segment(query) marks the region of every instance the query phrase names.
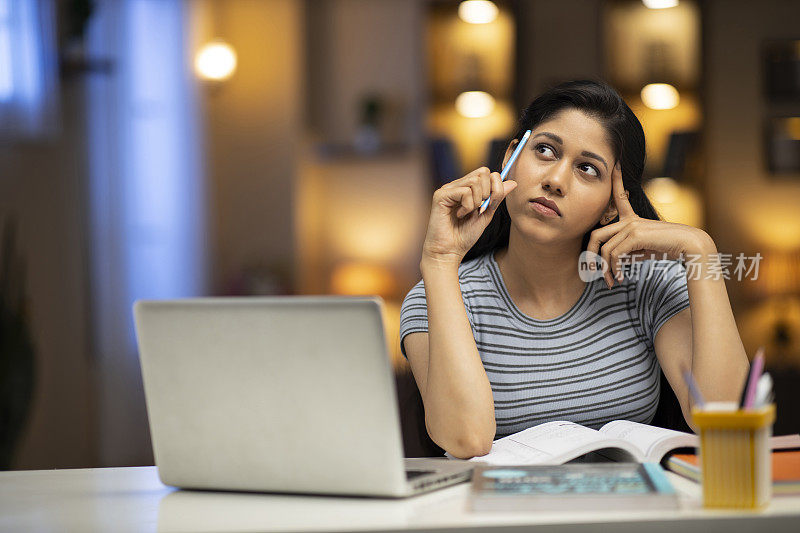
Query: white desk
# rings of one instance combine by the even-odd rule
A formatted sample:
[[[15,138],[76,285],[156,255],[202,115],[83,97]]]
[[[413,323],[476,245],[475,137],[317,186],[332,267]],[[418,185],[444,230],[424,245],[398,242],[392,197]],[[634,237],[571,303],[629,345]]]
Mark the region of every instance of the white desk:
[[[472,513],[466,509],[467,483],[404,500],[377,500],[373,499],[178,491],[160,484],[155,467],[41,471],[0,472],[0,530],[5,531],[286,531],[444,530],[476,528],[486,530],[569,532],[601,529],[614,532],[663,531],[687,533],[691,531],[715,532],[754,531],[770,532],[800,530],[800,497],[775,497],[767,510],[757,512],[707,511],[699,506],[699,486],[670,473],[672,481],[681,494],[681,510],[676,512],[629,511],[625,512],[493,513]]]

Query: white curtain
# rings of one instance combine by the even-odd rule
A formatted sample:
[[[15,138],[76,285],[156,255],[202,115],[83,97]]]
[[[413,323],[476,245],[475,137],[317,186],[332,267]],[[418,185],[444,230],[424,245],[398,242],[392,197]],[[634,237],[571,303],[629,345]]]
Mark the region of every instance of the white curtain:
[[[205,184],[200,166],[201,152],[196,82],[191,71],[191,40],[188,25],[189,3],[175,0],[97,0],[87,36],[87,48],[90,58],[110,61],[110,71],[90,74],[87,98],[89,140],[93,325],[98,371],[99,454],[102,465],[140,464],[151,453],[131,309],[136,298],[163,299],[203,295],[206,291],[205,212]]]
[[[54,27],[54,6],[52,0],[0,0],[0,138],[35,138],[55,134],[57,122],[57,112],[58,69]]]

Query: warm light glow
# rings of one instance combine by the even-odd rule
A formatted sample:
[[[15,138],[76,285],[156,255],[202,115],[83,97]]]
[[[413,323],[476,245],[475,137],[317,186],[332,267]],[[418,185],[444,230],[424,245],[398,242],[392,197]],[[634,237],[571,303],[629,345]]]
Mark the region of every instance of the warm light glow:
[[[770,251],[763,254],[763,259],[760,264],[759,277],[756,290],[762,295],[772,296],[788,294],[800,294],[800,252],[788,252]]]
[[[372,205],[368,207],[335,210],[338,219],[327,224],[326,233],[330,235],[329,243],[332,248],[346,257],[370,261],[392,261],[402,254],[403,247],[412,239],[413,230],[411,226],[403,226],[405,219],[402,209],[381,207],[380,205]]]
[[[460,3],[458,9],[458,15],[463,21],[474,24],[480,24],[491,23],[497,18],[498,12],[498,8],[492,1],[484,0],[467,0]]]
[[[703,228],[703,216],[702,203],[699,195],[693,188],[677,183],[674,179],[667,177],[658,177],[647,181],[644,186],[645,193],[659,214],[665,221],[683,224],[699,228]]]
[[[800,345],[798,341],[800,337],[800,298],[788,295],[770,297],[756,291],[753,296],[757,298],[764,298],[760,301],[751,301],[737,312],[736,321],[743,342],[748,349],[748,353],[753,353],[757,346],[766,346],[766,365],[771,371],[777,367],[790,365],[800,369]],[[788,346],[775,337],[776,325],[780,323],[788,329],[790,342]],[[761,269],[765,266],[770,257],[765,256],[761,263]],[[755,284],[748,277],[747,283],[746,288]],[[761,278],[761,270],[758,277]]]
[[[478,118],[490,115],[494,109],[495,105],[495,99],[489,94],[482,91],[467,91],[459,95],[456,99],[455,106],[458,113],[464,117],[473,118]]]
[[[785,123],[786,131],[788,137],[793,140],[800,140],[800,117],[790,117],[785,119]]]
[[[645,86],[641,92],[641,97],[644,104],[651,109],[660,110],[672,109],[677,106],[680,100],[679,94],[676,88],[671,85],[663,83],[653,83]]]
[[[400,337],[399,339],[401,301],[384,300],[384,305],[382,306],[385,334],[389,352],[395,369],[409,369],[407,360],[403,356],[400,350]]]
[[[677,199],[680,193],[679,187],[677,183],[674,179],[667,177],[659,177],[651,179],[647,182],[645,187],[647,195],[651,201],[656,201],[660,203],[674,203]]]
[[[629,105],[642,124],[647,142],[647,158],[657,161],[663,161],[666,156],[671,134],[677,131],[695,131],[702,128],[702,120],[699,100],[695,94],[687,93],[681,95],[679,105],[667,112],[659,110],[654,110],[644,105],[640,98],[631,98]]]
[[[517,119],[517,111],[509,101],[497,98],[494,111],[490,115],[480,118],[468,118],[458,113],[454,105],[447,103],[435,104],[427,118],[427,128],[438,135],[445,135],[452,139],[464,167],[474,169],[485,164],[486,149],[492,139],[505,136],[510,129],[514,127]]]
[[[648,8],[653,9],[662,9],[675,7],[679,4],[679,0],[642,0],[643,4]]]
[[[740,209],[735,211],[740,227],[745,228],[755,242],[762,246],[779,251],[789,251],[800,248],[800,215],[795,204],[796,200],[790,195],[785,195],[781,198],[775,196],[762,198],[751,194],[747,200],[749,209]]]
[[[203,46],[198,52],[195,59],[195,68],[198,75],[205,79],[217,81],[225,80],[231,77],[236,68],[237,58],[235,51],[230,45],[222,41],[214,41]]]
[[[397,286],[394,276],[387,268],[372,264],[355,262],[342,264],[335,269],[331,277],[331,291],[336,294],[349,295],[377,295],[387,298],[396,292]]]

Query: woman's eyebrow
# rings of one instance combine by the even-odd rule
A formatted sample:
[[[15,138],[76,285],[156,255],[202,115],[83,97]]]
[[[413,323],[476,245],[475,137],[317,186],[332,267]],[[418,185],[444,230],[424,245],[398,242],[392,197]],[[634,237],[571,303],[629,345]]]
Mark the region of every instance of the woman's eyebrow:
[[[588,151],[582,151],[581,154],[582,156],[591,158],[595,159],[599,161],[605,166],[606,170],[608,170],[608,166],[605,160],[600,156],[592,152]]]
[[[563,145],[563,140],[559,136],[549,132],[540,132],[533,136],[533,138],[540,137],[538,136],[543,136],[548,138],[558,143]]]
[[[562,138],[555,134],[548,132],[540,132],[533,136],[532,138],[543,136],[548,138],[559,144],[563,145],[563,141]],[[602,157],[595,153],[588,151],[582,151],[581,154],[582,156],[592,158],[600,161],[605,167],[608,171],[608,166],[606,162]]]

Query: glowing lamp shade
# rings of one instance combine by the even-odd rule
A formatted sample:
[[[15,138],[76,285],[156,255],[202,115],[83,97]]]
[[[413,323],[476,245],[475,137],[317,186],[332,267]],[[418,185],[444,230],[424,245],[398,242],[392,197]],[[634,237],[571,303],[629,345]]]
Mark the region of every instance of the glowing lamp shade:
[[[459,18],[468,23],[477,24],[484,24],[493,22],[498,17],[498,8],[492,1],[484,0],[467,0],[460,3],[458,9]]]
[[[202,46],[195,58],[195,69],[197,73],[201,78],[209,80],[220,81],[230,78],[236,69],[237,61],[237,57],[234,49],[228,44],[222,41],[213,41]]]
[[[485,117],[491,114],[495,107],[495,99],[489,94],[482,91],[468,91],[462,93],[456,98],[455,105],[457,112],[464,117],[473,118],[478,118]]]
[[[334,294],[349,295],[377,295],[387,298],[396,293],[397,285],[394,275],[387,268],[372,264],[360,262],[350,262],[339,265],[331,274],[331,289]]]
[[[677,89],[671,85],[663,83],[653,83],[645,86],[641,91],[641,97],[644,104],[649,108],[656,110],[661,110],[672,109],[678,105],[680,98]]]
[[[668,8],[675,7],[679,4],[679,0],[642,0],[643,4],[648,8],[653,9],[663,9]]]

